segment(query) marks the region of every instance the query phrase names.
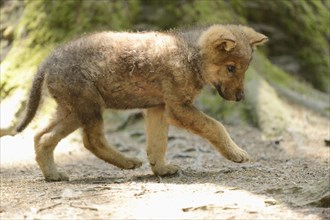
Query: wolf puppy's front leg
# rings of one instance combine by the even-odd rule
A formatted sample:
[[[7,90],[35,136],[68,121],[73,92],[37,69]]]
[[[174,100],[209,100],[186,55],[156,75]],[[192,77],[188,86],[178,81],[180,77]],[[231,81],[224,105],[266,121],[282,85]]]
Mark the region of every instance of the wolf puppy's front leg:
[[[146,114],[146,120],[147,142],[147,153],[150,165],[154,174],[158,176],[169,175],[176,173],[179,169],[177,165],[166,164],[164,159],[166,152],[167,148],[168,132],[168,124],[166,121],[164,113],[165,113],[165,109],[163,105],[158,107],[147,109]]]
[[[211,118],[200,111],[194,106],[190,104],[182,104],[178,105],[166,105],[166,114],[170,123],[180,127],[182,127],[208,140],[223,156],[232,161],[239,163],[246,162],[250,160],[250,158],[247,152],[237,146],[231,138],[224,127],[221,123]]]

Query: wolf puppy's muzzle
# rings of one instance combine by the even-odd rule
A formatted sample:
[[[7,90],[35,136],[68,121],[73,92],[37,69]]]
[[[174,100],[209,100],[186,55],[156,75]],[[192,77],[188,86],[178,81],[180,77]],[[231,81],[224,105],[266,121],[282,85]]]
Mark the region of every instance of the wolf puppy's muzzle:
[[[215,85],[215,87],[217,90],[220,96],[227,100],[238,101],[236,102],[243,100],[244,100],[245,96],[244,91],[240,90],[237,92],[236,93],[234,98],[232,98],[228,97],[225,93],[227,92],[225,91],[223,91],[221,85],[219,84],[217,85]]]

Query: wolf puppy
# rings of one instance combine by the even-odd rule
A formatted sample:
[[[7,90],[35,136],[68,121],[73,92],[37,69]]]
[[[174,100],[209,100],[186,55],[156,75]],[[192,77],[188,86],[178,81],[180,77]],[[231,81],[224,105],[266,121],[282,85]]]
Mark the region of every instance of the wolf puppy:
[[[15,130],[19,133],[28,125],[35,115],[39,105],[43,86],[47,87],[50,94],[56,101],[58,105],[54,119],[43,129],[35,135],[35,147],[36,159],[46,180],[51,181],[68,180],[68,176],[64,173],[57,170],[54,160],[53,152],[59,141],[80,127],[83,129],[83,142],[85,147],[99,158],[122,169],[133,169],[141,166],[142,162],[135,158],[128,158],[107,143],[104,133],[102,113],[106,108],[119,109],[133,109],[137,108],[146,109],[147,153],[152,170],[155,175],[175,174],[179,168],[164,161],[167,145],[168,128],[170,124],[186,129],[208,140],[225,158],[239,163],[249,161],[249,155],[234,143],[221,123],[207,116],[198,110],[193,104],[194,100],[204,86],[210,84],[214,86],[222,97],[227,100],[239,101],[244,98],[244,90],[243,79],[252,57],[253,48],[267,41],[267,37],[248,27],[229,25],[214,25],[201,31],[171,32],[164,33],[156,32],[128,33],[112,32],[105,32],[89,35],[65,44],[55,50],[40,66],[34,79],[28,102],[25,117]]]

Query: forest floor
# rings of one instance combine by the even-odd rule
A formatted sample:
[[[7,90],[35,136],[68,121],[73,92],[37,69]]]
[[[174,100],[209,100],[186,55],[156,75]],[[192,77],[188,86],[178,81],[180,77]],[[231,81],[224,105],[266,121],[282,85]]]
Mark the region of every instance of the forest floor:
[[[183,171],[178,174],[162,178],[153,176],[147,161],[145,150],[145,140],[143,120],[128,126],[123,130],[119,131],[107,124],[107,140],[127,155],[136,156],[144,161],[144,166],[135,170],[121,170],[98,159],[82,147],[79,130],[61,142],[54,154],[58,165],[70,175],[70,182],[45,182],[34,159],[32,138],[34,130],[29,130],[14,137],[1,137],[1,194],[0,219],[174,219],[330,219],[330,196],[329,181],[330,149],[323,141],[329,136],[329,121],[310,112],[297,110],[291,120],[299,121],[295,129],[289,129],[282,137],[270,140],[264,139],[258,129],[248,126],[228,125],[226,126],[233,139],[253,157],[255,161],[244,164],[235,164],[225,159],[205,141],[198,137],[176,128],[171,128],[169,136],[169,147],[166,161],[179,165]]]

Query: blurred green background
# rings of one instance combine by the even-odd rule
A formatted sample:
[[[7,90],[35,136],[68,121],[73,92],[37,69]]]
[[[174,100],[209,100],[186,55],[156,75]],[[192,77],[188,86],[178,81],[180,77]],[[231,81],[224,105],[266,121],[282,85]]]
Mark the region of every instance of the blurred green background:
[[[25,106],[27,93],[33,76],[39,64],[55,46],[82,34],[103,30],[128,31],[154,30],[161,31],[174,28],[202,26],[212,24],[242,24],[250,26],[269,37],[269,41],[266,46],[256,51],[254,60],[248,71],[246,82],[247,99],[242,103],[227,102],[221,99],[212,88],[206,88],[196,103],[201,109],[214,117],[227,123],[238,124],[246,124],[258,126],[268,136],[275,136],[286,130],[290,121],[290,105],[297,105],[329,118],[330,67],[329,54],[330,30],[330,1],[326,0],[170,0],[29,0],[22,1],[7,0],[0,0],[1,12],[1,97],[2,127],[13,127]]]

